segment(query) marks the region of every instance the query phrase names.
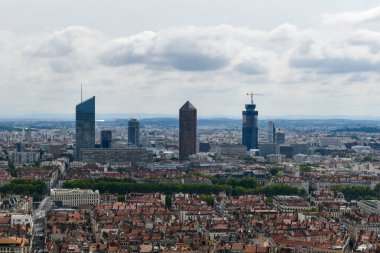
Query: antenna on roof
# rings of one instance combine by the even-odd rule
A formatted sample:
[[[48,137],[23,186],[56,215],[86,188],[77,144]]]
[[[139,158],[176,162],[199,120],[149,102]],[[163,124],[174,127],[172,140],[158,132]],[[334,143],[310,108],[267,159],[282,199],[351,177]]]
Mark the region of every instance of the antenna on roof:
[[[81,102],[83,102],[83,97],[82,86],[82,82],[81,84]]]

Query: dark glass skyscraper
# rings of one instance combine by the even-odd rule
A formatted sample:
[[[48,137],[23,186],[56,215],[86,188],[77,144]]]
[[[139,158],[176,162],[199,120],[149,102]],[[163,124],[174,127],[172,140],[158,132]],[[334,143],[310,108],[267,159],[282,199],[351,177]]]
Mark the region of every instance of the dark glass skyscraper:
[[[242,134],[242,144],[247,147],[247,150],[253,149],[257,149],[258,147],[258,111],[255,110],[256,106],[257,105],[252,103],[250,104],[246,104],[245,106],[246,110],[242,112],[243,117]]]
[[[76,160],[81,161],[80,153],[81,148],[95,148],[95,96],[82,102],[76,106]]]
[[[195,107],[188,101],[179,109],[179,158],[182,160],[186,160],[191,155],[196,153],[196,144],[197,122],[197,111]]]
[[[112,140],[112,134],[111,130],[102,130],[101,133],[101,148],[111,148]]]
[[[130,119],[128,122],[128,142],[133,145],[138,146],[140,145],[139,141],[140,133],[140,125],[138,120],[136,119]]]

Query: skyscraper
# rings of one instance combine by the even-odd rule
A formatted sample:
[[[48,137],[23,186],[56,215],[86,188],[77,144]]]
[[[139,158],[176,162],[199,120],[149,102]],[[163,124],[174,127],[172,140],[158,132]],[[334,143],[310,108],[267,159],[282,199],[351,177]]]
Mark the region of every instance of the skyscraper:
[[[196,144],[197,122],[197,111],[195,107],[188,101],[179,109],[179,158],[182,160],[186,160],[191,155],[196,153]]]
[[[277,143],[276,138],[277,137],[276,133],[276,129],[273,121],[269,121],[268,124],[268,132],[267,139],[268,143]]]
[[[128,142],[133,145],[138,146],[140,145],[139,140],[140,134],[140,130],[139,121],[136,119],[130,119],[128,122]]]
[[[102,130],[101,133],[101,148],[111,148],[112,140],[112,134],[111,130]]]
[[[81,148],[94,148],[95,144],[95,96],[82,102],[76,106],[76,160],[81,161],[80,153]]]
[[[255,110],[257,104],[253,104],[253,100],[251,98],[251,104],[246,104],[245,106],[246,110],[242,112],[243,117],[242,132],[242,144],[247,147],[247,150],[254,149],[258,149],[258,111]]]
[[[285,142],[285,133],[279,131],[277,132],[276,133],[276,143],[280,144],[284,144]]]

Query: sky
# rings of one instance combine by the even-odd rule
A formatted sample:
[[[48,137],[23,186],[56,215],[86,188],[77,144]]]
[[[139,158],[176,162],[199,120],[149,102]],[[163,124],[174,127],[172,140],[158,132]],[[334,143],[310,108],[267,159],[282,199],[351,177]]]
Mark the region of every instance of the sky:
[[[96,110],[98,115],[176,116],[180,107],[188,100],[197,108],[199,117],[240,117],[245,104],[250,102],[248,92],[264,94],[254,98],[260,117],[314,117],[379,118],[380,109],[380,6],[377,0],[320,0],[316,1],[292,0],[143,0],[136,1],[122,0],[64,0],[0,0],[0,118],[41,116],[56,117],[63,115],[74,118],[75,106],[81,100],[80,89],[82,82],[84,99],[96,95]]]

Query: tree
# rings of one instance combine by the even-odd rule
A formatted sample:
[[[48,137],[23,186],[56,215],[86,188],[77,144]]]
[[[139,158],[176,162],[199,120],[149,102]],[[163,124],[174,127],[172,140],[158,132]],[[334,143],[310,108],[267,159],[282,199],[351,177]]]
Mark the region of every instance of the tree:
[[[372,162],[373,160],[374,159],[370,156],[366,156],[360,161],[365,162]]]
[[[166,195],[165,198],[165,206],[170,209],[172,206],[172,195]]]
[[[200,196],[202,200],[206,202],[208,204],[206,205],[213,206],[214,206],[214,196],[209,194],[204,194]]]
[[[343,193],[346,199],[351,200],[371,199],[377,198],[376,191],[376,187],[374,191],[371,190],[370,187],[358,186],[336,186],[332,188],[334,191],[338,191]]]
[[[10,174],[12,177],[17,177],[18,175],[17,171],[14,166],[13,164],[9,164],[9,166],[7,170]]]
[[[238,179],[232,178],[227,181],[227,184],[233,187],[235,187],[239,186],[245,188],[256,188],[257,184],[257,179],[252,177],[244,177],[246,178]]]
[[[278,172],[279,174],[280,168],[276,167],[272,167],[270,168],[269,169],[269,173],[273,176],[277,176]]]
[[[14,179],[11,183],[4,185],[0,187],[0,192],[5,194],[10,193],[18,194],[33,195],[45,195],[47,192],[47,187],[45,183],[43,181],[39,180],[33,181],[35,180],[18,179]]]
[[[118,202],[124,202],[125,200],[125,196],[123,195],[118,195]]]
[[[374,194],[375,193],[378,199],[380,199],[380,183],[379,183],[375,186],[374,190]]]

